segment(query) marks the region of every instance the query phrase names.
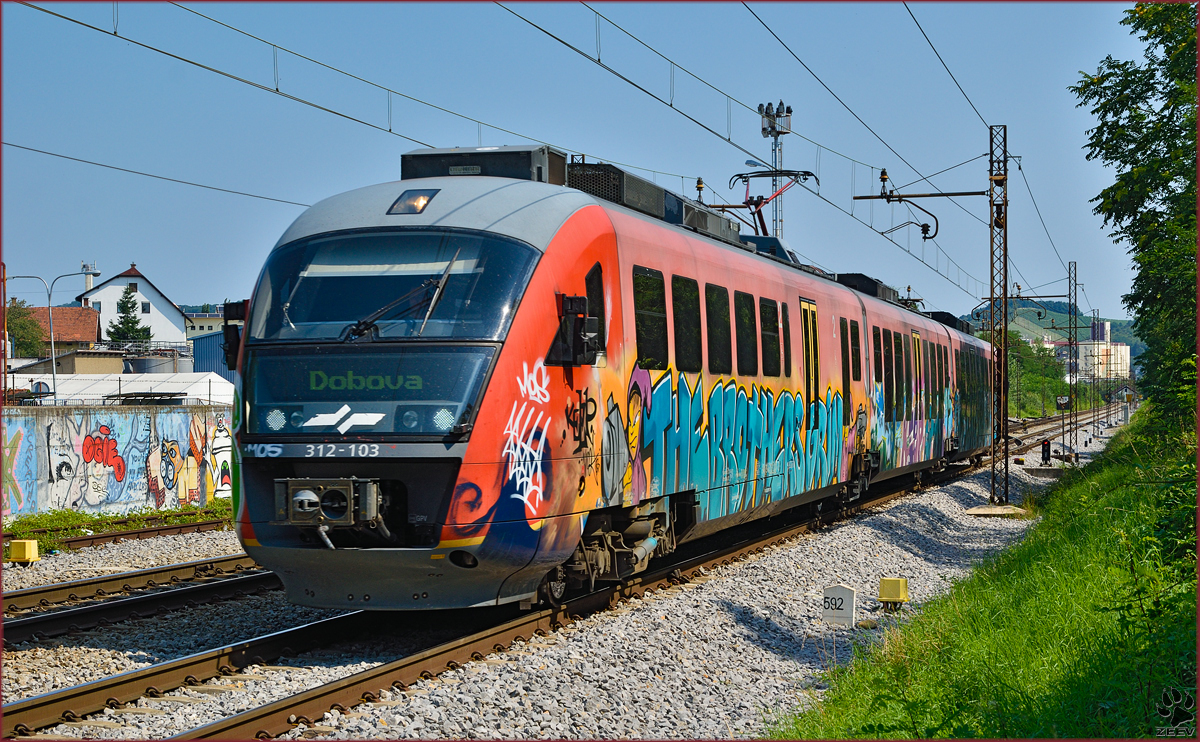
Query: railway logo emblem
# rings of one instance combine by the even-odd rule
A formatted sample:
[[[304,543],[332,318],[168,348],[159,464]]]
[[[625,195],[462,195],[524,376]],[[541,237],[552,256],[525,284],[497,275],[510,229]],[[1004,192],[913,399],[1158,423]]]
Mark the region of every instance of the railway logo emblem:
[[[385,417],[387,413],[355,413],[345,416],[352,411],[349,405],[343,405],[339,410],[333,413],[317,414],[304,422],[301,427],[324,427],[336,425],[339,433],[344,434],[352,427],[359,426],[374,426]]]

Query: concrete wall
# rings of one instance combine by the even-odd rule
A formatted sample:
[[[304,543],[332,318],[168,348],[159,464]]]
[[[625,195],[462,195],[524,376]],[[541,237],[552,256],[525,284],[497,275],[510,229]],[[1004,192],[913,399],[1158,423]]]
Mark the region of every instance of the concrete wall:
[[[186,407],[126,406],[46,407],[7,407],[2,411],[3,477],[3,516],[8,517],[66,508],[96,512],[120,513],[145,507],[162,509],[178,507],[182,503],[205,504],[215,497],[229,497],[232,438],[230,434],[231,407],[191,405]]]

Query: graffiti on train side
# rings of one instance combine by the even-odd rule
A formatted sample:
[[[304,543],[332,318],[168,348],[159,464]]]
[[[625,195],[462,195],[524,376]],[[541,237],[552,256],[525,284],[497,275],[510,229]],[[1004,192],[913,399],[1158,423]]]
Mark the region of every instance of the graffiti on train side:
[[[707,392],[700,376],[690,383],[686,375],[668,371],[656,382],[643,415],[641,435],[648,469],[651,495],[696,489],[705,519],[719,517],[841,481],[845,429],[842,425],[842,393],[828,387],[824,398],[806,403],[801,393],[719,381]]]
[[[549,378],[543,359],[538,359],[531,372],[527,364],[523,364],[523,373],[516,378],[520,397],[514,400],[504,433],[503,459],[505,463],[505,487],[510,498],[522,500],[528,518],[539,518],[543,513],[542,507],[547,481],[544,470],[547,463],[546,441],[550,426],[550,415],[542,406],[550,401]]]

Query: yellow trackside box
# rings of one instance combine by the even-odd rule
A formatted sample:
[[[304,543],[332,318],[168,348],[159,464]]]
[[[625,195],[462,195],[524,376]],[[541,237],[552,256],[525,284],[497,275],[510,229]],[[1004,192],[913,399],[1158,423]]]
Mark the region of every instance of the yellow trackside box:
[[[10,561],[22,563],[31,563],[39,560],[38,547],[38,542],[35,540],[14,540],[10,542]]]
[[[907,578],[881,578],[879,589],[879,602],[884,603],[899,603],[908,602]]]

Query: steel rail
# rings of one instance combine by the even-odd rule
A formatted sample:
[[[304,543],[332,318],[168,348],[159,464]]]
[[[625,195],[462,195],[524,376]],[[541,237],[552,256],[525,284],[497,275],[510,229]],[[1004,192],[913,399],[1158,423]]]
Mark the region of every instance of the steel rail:
[[[244,553],[211,559],[205,559],[60,583],[50,584],[2,593],[0,599],[6,613],[51,606],[55,604],[108,596],[115,593],[126,592],[231,572],[239,572],[256,566],[254,560]]]
[[[109,707],[116,707],[143,697],[160,697],[166,692],[232,672],[247,665],[258,664],[327,643],[330,637],[351,635],[364,618],[362,612],[354,612],[281,631],[247,641],[238,642],[163,663],[6,704],[0,709],[5,723],[5,736],[28,735],[39,729],[67,721],[74,721]]]
[[[256,572],[223,578],[197,584],[170,588],[109,601],[94,601],[79,607],[33,614],[25,617],[5,619],[3,623],[3,640],[5,646],[40,638],[51,637],[98,626],[190,607],[200,604],[280,588],[282,584],[277,575],[271,572]]]
[[[229,525],[230,521],[226,519],[214,519],[187,523],[169,524],[130,530],[102,533],[65,538],[58,541],[67,549],[77,549],[107,543],[113,543],[129,540],[137,540],[162,536],[220,530]]]

